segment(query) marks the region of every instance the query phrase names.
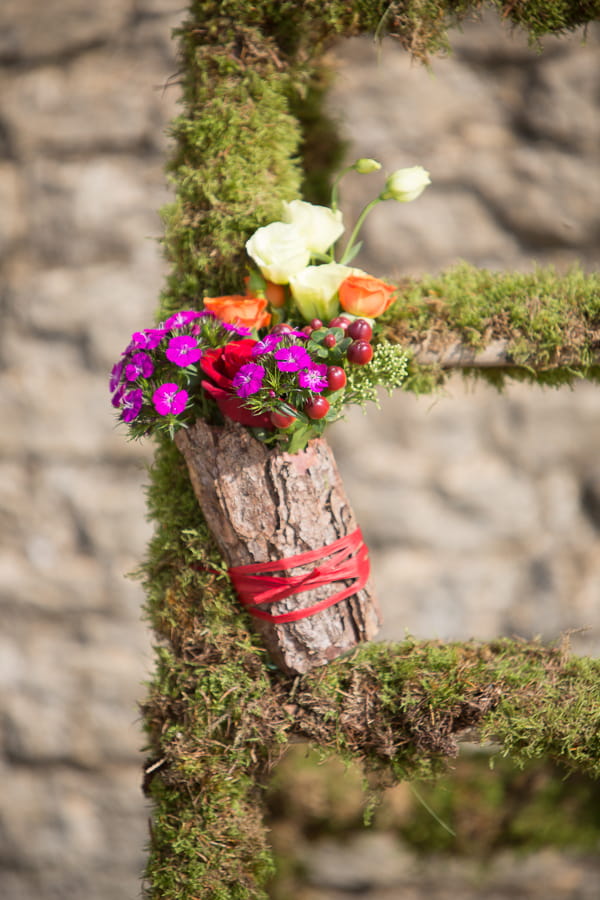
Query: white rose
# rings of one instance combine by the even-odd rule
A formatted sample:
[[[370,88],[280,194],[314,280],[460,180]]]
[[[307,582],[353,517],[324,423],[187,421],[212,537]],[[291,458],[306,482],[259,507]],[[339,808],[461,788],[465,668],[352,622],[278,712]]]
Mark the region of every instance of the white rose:
[[[342,219],[342,214],[340,210],[333,212],[330,208],[311,204],[300,200],[296,200],[284,204],[284,211],[283,218],[284,222],[292,224],[299,229],[309,250],[313,253],[325,253],[340,236],[344,230]]]
[[[309,266],[299,272],[290,279],[291,292],[297,307],[305,320],[309,321],[315,317],[327,322],[336,316],[339,306],[337,295],[340,284],[354,271],[349,267],[335,263],[323,264],[325,265]]]
[[[296,226],[280,222],[274,222],[257,230],[246,243],[246,249],[248,254],[257,265],[265,279],[278,284],[285,284],[289,282],[291,276],[306,267],[310,259],[310,252],[306,245],[303,235]]]
[[[408,202],[417,198],[424,190],[427,185],[431,183],[429,173],[421,166],[400,169],[391,174],[387,179],[384,191],[382,194],[382,199],[394,199],[400,202]]]

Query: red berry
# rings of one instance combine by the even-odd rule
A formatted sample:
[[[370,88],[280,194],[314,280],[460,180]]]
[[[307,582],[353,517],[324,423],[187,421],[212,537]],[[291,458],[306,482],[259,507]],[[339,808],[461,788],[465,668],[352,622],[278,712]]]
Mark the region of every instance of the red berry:
[[[337,341],[335,335],[332,333],[328,333],[323,337],[323,342],[324,346],[330,349],[336,345]]]
[[[330,366],[327,371],[327,379],[329,390],[339,390],[345,386],[347,381],[346,373],[342,367],[336,366]]]
[[[373,348],[367,341],[361,340],[356,340],[348,347],[347,354],[347,358],[350,363],[357,365],[364,365],[370,362],[373,356]]]
[[[292,415],[287,415],[281,412],[276,411],[272,411],[270,415],[270,420],[274,427],[284,429],[290,426],[294,422],[296,421],[296,417]]]
[[[301,329],[304,334],[309,337],[312,333],[314,329],[309,325],[305,326]]]
[[[318,396],[304,404],[304,413],[310,418],[316,420],[321,419],[328,413],[330,406],[329,402],[324,396]]]
[[[363,319],[357,319],[351,322],[347,330],[348,336],[355,340],[370,341],[373,331],[370,323]]]
[[[271,331],[272,334],[280,334],[287,333],[293,330],[289,324],[285,323],[279,323],[272,328]]]
[[[316,330],[322,327],[324,325],[323,324],[321,320],[317,318],[313,318],[309,323],[312,329]]]
[[[345,332],[348,328],[350,324],[350,320],[344,317],[340,316],[336,317],[329,322],[329,327],[337,327],[342,328]]]

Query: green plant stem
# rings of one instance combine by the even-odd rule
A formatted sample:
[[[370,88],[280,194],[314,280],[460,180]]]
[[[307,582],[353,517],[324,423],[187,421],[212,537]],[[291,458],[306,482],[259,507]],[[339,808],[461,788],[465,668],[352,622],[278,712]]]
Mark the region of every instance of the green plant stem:
[[[382,200],[382,196],[378,196],[365,206],[359,216],[354,229],[348,241],[342,256],[340,263],[344,264],[349,257],[354,246],[358,235],[363,224],[366,218],[373,208]]]
[[[330,201],[331,208],[334,212],[338,209],[339,203],[339,185],[341,181],[346,174],[354,169],[354,164],[341,170],[333,182],[331,192],[331,203]]]

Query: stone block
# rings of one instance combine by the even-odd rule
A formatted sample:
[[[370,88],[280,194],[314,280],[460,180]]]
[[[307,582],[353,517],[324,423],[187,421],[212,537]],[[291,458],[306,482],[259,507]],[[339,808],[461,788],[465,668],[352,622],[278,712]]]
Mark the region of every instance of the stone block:
[[[105,0],[91,5],[85,0],[60,0],[59,4],[53,3],[22,2],[22,0],[4,0],[0,9],[0,61],[5,63],[32,62],[54,56],[58,57],[82,51],[96,44],[115,37],[125,26],[134,9],[135,3],[131,0]]]

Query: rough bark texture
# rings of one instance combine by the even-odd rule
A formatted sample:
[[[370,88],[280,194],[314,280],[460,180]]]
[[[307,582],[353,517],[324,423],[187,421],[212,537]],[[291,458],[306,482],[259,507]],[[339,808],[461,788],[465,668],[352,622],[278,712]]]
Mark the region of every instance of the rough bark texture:
[[[228,565],[236,566],[273,561],[323,547],[355,530],[357,524],[347,498],[330,448],[323,439],[312,440],[304,450],[293,455],[264,446],[242,427],[230,422],[218,428],[199,420],[191,428],[179,431],[175,440],[186,460],[194,490],[209,526]],[[375,635],[380,623],[379,608],[369,580],[361,591],[319,613],[293,623],[277,624],[253,618],[254,627],[261,633],[274,662],[287,673],[301,674],[326,663]],[[339,590],[349,582],[338,582],[283,599],[269,610],[278,614],[309,606]],[[297,574],[314,569],[312,564],[293,570]]]
[[[323,439],[312,440],[305,449],[293,455],[261,444],[239,425],[228,423],[222,427],[211,426],[199,420],[189,429],[179,431],[175,440],[187,463],[195,493],[209,526],[228,565],[237,566],[274,561],[323,547],[355,530],[357,525],[330,448]],[[376,634],[381,621],[370,579],[362,590],[320,612],[299,621],[277,625],[253,617],[255,628],[261,633],[275,663],[287,673],[301,674],[326,663]],[[341,589],[346,582],[338,582],[291,596],[273,605],[268,611],[278,614],[309,606]],[[310,571],[315,564],[294,568],[294,574]]]

